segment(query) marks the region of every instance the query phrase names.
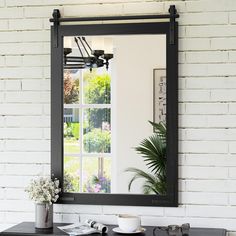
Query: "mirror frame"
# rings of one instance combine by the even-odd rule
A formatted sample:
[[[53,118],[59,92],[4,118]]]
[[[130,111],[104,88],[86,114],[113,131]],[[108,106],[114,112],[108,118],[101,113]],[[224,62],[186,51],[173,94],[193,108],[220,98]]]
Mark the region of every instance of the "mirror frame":
[[[60,183],[63,183],[63,158],[64,160],[63,143],[63,37],[79,35],[87,36],[106,35],[119,35],[166,34],[166,66],[167,88],[167,108],[166,112],[167,140],[167,195],[124,194],[66,193],[62,191],[58,203],[67,204],[111,205],[147,206],[159,206],[174,207],[178,206],[178,23],[174,22],[174,44],[170,43],[171,25],[169,22],[153,22],[151,23],[129,23],[103,24],[57,25],[57,30],[55,24],[51,28],[51,174],[53,178],[59,179]],[[58,36],[55,39],[55,30]],[[54,46],[56,42],[57,47]]]

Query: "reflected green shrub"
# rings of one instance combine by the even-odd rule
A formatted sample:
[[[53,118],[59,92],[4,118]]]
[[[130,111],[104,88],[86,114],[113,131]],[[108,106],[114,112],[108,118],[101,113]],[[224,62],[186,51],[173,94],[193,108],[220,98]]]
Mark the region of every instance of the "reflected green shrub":
[[[85,103],[92,104],[110,104],[111,96],[111,78],[109,74],[108,73],[98,74],[97,75],[97,70],[93,70],[92,72],[87,72],[84,74],[85,88],[84,86]],[[90,127],[95,128],[99,128],[102,123],[102,122],[106,122],[111,123],[110,116],[111,112],[110,109],[102,108],[104,109],[98,109],[94,108],[96,109],[89,109],[88,114]]]
[[[104,130],[103,130],[96,128],[89,132],[84,135],[84,141],[83,139],[84,145],[84,150],[87,152],[106,153],[109,153],[110,151],[111,136],[110,131]]]
[[[71,138],[73,137],[74,138],[77,140],[79,139],[80,135],[79,136],[80,132],[80,123],[76,122],[70,123],[69,121],[68,123],[64,123],[64,137]]]
[[[73,137],[75,137],[78,141],[80,134],[79,136],[80,132],[80,123],[76,122],[72,123],[71,122],[72,133]]]
[[[85,92],[85,99],[86,103],[95,104],[108,104],[110,103],[111,93],[111,88],[110,84],[111,82],[111,78],[109,74],[107,73],[99,74],[98,75],[96,70],[91,71],[93,72],[86,72],[84,75],[84,81],[86,81]]]
[[[64,186],[64,192],[79,192],[79,184],[80,180],[79,176],[76,176],[67,172],[65,172],[64,175],[64,183],[63,188]]]

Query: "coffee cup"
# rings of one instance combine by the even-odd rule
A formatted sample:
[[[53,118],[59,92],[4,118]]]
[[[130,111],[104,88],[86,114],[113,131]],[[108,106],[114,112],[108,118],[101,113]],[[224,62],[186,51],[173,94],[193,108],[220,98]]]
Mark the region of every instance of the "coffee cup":
[[[141,225],[141,221],[140,217],[132,215],[125,214],[121,214],[119,215],[118,216],[118,225],[121,230],[125,232],[133,232],[139,229],[140,229]]]

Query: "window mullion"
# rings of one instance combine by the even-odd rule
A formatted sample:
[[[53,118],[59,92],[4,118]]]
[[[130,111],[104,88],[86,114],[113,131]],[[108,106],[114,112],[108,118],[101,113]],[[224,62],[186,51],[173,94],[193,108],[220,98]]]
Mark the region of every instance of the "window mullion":
[[[113,106],[110,104],[65,104],[64,107],[67,108],[85,108],[83,109],[88,108],[110,108]]]
[[[80,149],[80,170],[79,174],[80,178],[80,192],[82,192],[83,186],[82,188],[83,180],[83,107],[82,109],[83,101],[83,73],[81,69],[80,71],[79,83],[80,85],[80,90],[79,97],[80,95],[79,103],[80,107],[79,111],[80,121],[80,137],[79,141]]]

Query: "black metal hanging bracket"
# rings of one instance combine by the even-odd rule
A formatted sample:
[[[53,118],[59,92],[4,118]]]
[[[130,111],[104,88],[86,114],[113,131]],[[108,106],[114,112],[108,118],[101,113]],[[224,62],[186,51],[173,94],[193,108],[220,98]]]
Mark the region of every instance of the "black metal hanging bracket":
[[[54,41],[53,39],[54,43],[54,47],[57,48],[58,46],[58,27],[60,23],[59,24],[59,20],[61,16],[59,9],[54,9],[53,12],[52,17],[53,15],[53,19],[54,29],[53,35]]]
[[[180,17],[176,10],[175,5],[170,5],[169,10],[169,14],[153,15],[141,15],[121,16],[114,16],[94,17],[90,17],[70,18],[61,18],[60,12],[58,9],[54,9],[53,12],[53,18],[50,18],[49,22],[53,22],[54,26],[54,47],[58,47],[58,39],[57,41],[58,33],[58,27],[60,24],[60,22],[73,22],[94,21],[108,21],[119,20],[117,21],[124,20],[135,20],[156,19],[170,19],[170,44],[175,44],[174,35],[175,37],[175,19]]]
[[[171,5],[169,9],[170,17],[170,44],[173,45],[175,44],[175,20],[177,12],[176,7],[175,9],[175,5]]]

